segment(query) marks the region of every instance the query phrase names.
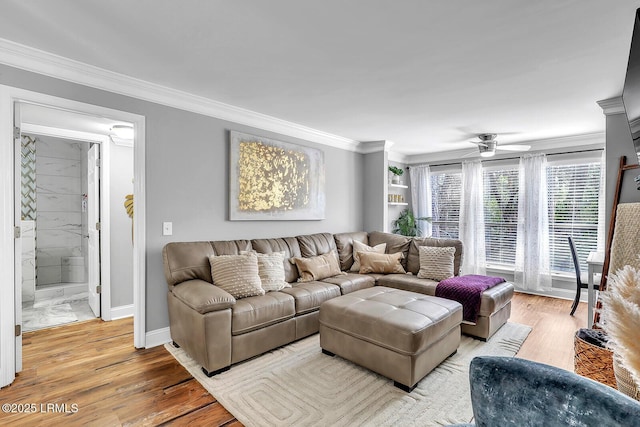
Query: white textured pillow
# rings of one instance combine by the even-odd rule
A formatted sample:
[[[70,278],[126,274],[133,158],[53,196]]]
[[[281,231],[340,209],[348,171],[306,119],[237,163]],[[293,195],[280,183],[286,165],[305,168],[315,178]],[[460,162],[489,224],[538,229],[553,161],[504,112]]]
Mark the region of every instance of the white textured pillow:
[[[386,243],[382,243],[372,247],[358,241],[353,241],[353,257],[354,261],[350,271],[355,272],[359,272],[360,268],[360,252],[369,252],[381,254],[384,254],[386,250]]]
[[[285,257],[285,251],[266,254],[256,253],[258,260],[259,275],[261,282],[261,286],[266,292],[273,291],[278,291],[286,287],[292,287],[285,279],[284,263]]]
[[[258,264],[258,256],[254,253],[247,253],[239,255],[227,255],[213,256],[209,257],[214,284],[232,295],[233,297],[238,299],[251,296],[264,295],[265,291],[261,286]]]
[[[455,247],[450,247],[419,246],[420,269],[416,277],[440,281],[454,276],[454,263]]]

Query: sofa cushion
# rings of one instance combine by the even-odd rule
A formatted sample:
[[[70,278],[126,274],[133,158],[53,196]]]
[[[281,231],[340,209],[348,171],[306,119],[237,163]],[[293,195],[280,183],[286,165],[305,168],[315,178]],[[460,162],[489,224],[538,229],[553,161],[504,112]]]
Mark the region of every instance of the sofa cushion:
[[[434,296],[436,287],[439,282],[427,279],[420,279],[413,275],[409,274],[390,274],[378,278],[377,283],[378,286],[382,286],[414,292]]]
[[[165,277],[170,288],[182,282],[195,279],[199,279],[211,283],[213,282],[211,275],[211,269],[209,257],[215,254],[213,247],[211,242],[172,242],[165,245],[163,249],[163,264]]]
[[[335,251],[331,251],[331,252],[321,255],[305,258],[295,257],[290,260],[295,263],[298,269],[300,276],[297,282],[308,282],[342,274],[338,263],[337,255]]]
[[[361,274],[372,273],[382,273],[386,274],[397,273],[405,273],[405,271],[401,264],[401,261],[405,256],[400,252],[393,254],[382,254],[370,252],[362,252],[360,255],[360,260],[361,266],[359,271]]]
[[[252,249],[251,242],[248,240],[232,240],[230,241],[212,241],[211,244],[213,247],[216,255],[239,255],[241,251],[251,251]]]
[[[353,263],[350,271],[355,272],[359,272],[361,267],[360,258],[360,253],[365,252],[369,252],[381,254],[385,254],[386,248],[386,243],[382,243],[372,247],[363,243],[354,240],[353,245]]]
[[[295,313],[295,304],[292,296],[278,292],[271,292],[265,295],[249,297],[237,301],[232,310],[232,335],[238,335],[266,327],[270,325],[284,321],[293,317]]]
[[[481,296],[479,315],[488,317],[499,310],[511,301],[514,293],[514,287],[512,283],[504,282],[484,291]]]
[[[404,269],[406,270],[408,252],[411,241],[409,237],[393,234],[376,231],[369,233],[369,246],[375,246],[382,243],[386,243],[386,253],[391,254],[399,252],[403,253],[405,257],[401,262]]]
[[[259,274],[257,255],[251,251],[242,255],[222,255],[210,257],[211,266],[213,281],[215,285],[231,294],[236,299],[259,295],[264,295],[265,291],[262,289]]]
[[[285,280],[290,283],[292,282],[296,282],[299,277],[297,267],[289,262],[289,258],[302,256],[299,248],[298,240],[294,237],[288,237],[286,238],[260,239],[255,239],[251,241],[251,245],[256,252],[268,254],[268,253],[284,251],[285,253],[285,259],[283,263],[285,274]]]
[[[341,295],[340,287],[334,284],[318,281],[312,281],[314,282],[294,283],[291,288],[286,288],[278,293],[285,293],[291,296],[295,299],[295,313],[298,315],[303,314],[317,310],[323,302]]]
[[[417,275],[418,278],[422,278],[440,281],[453,277],[455,247],[443,247],[421,246],[419,247],[420,265],[420,269]]]
[[[419,247],[422,246],[449,247],[454,247],[456,250],[454,257],[454,275],[456,276],[460,274],[460,267],[463,254],[463,246],[461,241],[456,239],[442,239],[425,237],[427,238],[413,238],[410,243],[408,253],[406,268],[407,271],[417,275],[420,269],[420,262]]]
[[[341,271],[349,271],[354,261],[353,256],[353,242],[357,241],[368,245],[368,234],[365,232],[352,232],[350,233],[342,233],[334,234],[334,238],[338,253]]]
[[[319,234],[305,235],[296,237],[299,245],[302,257],[311,257],[321,255],[329,252],[333,250],[337,250],[335,241],[333,235],[329,233],[317,233]]]
[[[175,297],[199,313],[204,314],[213,311],[223,310],[231,307],[236,303],[236,299],[229,293],[210,283],[199,279],[193,279],[181,283],[173,288],[172,292]]]
[[[326,278],[321,281],[324,282],[331,283],[340,287],[341,293],[343,295],[362,289],[373,287],[375,284],[375,278],[371,275],[367,275],[355,273],[347,273],[347,274]]]

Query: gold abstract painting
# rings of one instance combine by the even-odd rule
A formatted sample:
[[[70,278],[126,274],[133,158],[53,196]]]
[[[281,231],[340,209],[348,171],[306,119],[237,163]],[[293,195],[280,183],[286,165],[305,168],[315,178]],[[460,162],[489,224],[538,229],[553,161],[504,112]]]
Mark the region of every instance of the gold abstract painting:
[[[321,150],[232,131],[230,149],[231,153],[230,206],[230,220],[315,220],[324,218],[324,156]]]

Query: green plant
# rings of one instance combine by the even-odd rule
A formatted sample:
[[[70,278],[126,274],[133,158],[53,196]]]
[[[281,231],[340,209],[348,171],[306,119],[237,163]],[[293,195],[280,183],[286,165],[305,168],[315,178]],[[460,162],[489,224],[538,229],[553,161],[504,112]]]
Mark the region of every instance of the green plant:
[[[402,169],[395,166],[389,166],[388,168],[390,172],[391,172],[395,175],[400,176],[402,176],[404,172]]]
[[[400,214],[398,218],[392,222],[393,230],[392,228],[392,233],[412,237],[414,237],[420,234],[421,230],[419,226],[418,221],[426,221],[431,222],[432,218],[430,217],[420,217],[416,218],[413,213],[411,209],[404,209]]]

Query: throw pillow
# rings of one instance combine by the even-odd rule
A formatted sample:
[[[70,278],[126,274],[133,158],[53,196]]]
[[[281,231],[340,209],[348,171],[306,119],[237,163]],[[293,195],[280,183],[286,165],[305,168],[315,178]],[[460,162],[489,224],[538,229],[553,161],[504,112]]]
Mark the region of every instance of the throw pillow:
[[[445,247],[419,246],[420,269],[416,277],[440,281],[454,276],[454,263],[455,247]]]
[[[354,261],[350,271],[354,272],[358,272],[360,269],[360,252],[372,252],[382,254],[384,254],[386,249],[386,243],[382,243],[372,247],[361,242],[357,241],[353,241],[353,259]]]
[[[297,266],[300,276],[297,282],[308,282],[342,274],[339,265],[337,253],[334,250],[325,254],[313,257],[306,258],[298,257],[291,258],[291,262]]]
[[[403,253],[399,252],[391,254],[383,254],[372,252],[360,252],[360,266],[359,273],[385,273],[383,274],[398,273],[404,274],[406,273],[400,262],[404,257]]]
[[[285,251],[266,254],[256,253],[258,260],[259,275],[261,282],[261,286],[266,292],[273,291],[278,291],[286,287],[292,287],[285,279],[284,263],[285,257]]]
[[[261,286],[261,282],[259,274],[258,259],[255,253],[248,253],[239,255],[227,255],[213,256],[209,257],[214,284],[232,295],[233,297],[238,299],[251,296],[264,295],[265,291]]]

